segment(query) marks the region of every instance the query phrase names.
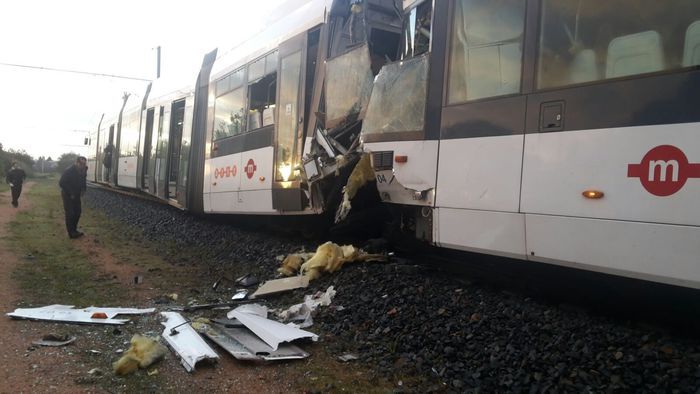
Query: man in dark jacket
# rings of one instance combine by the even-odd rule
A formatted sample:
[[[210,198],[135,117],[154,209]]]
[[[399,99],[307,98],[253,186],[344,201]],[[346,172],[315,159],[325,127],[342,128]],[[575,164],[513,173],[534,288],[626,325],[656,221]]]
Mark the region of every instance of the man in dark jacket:
[[[11,168],[8,172],[6,176],[6,182],[10,185],[12,197],[12,204],[15,208],[18,207],[18,200],[22,190],[22,185],[26,177],[25,171],[19,166],[17,162],[13,162]]]
[[[83,236],[83,233],[78,231],[77,227],[81,214],[81,197],[84,193],[86,189],[86,174],[87,166],[85,157],[79,156],[74,164],[64,171],[60,179],[59,184],[61,188],[61,194],[64,206],[66,227],[68,232],[69,238],[74,239]]]

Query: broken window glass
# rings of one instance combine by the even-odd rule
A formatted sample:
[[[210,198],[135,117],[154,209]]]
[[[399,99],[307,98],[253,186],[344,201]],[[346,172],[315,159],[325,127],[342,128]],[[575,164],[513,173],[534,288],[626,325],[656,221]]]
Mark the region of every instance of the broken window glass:
[[[427,75],[429,64],[428,56],[424,55],[419,57],[386,65],[382,69],[376,78],[362,129],[362,134],[376,134],[406,132],[423,132],[427,85]]]
[[[365,0],[342,0],[338,1],[334,1],[331,12],[331,38],[329,52],[329,57],[332,58],[343,53],[354,46],[360,43],[366,42],[367,36],[367,26],[365,17],[366,7]]]
[[[363,45],[341,56],[329,61],[326,66],[327,79],[326,94],[326,110],[327,126],[338,123],[351,115],[359,114],[367,105],[372,89],[372,83],[373,77],[370,66],[370,59],[367,45]]]
[[[431,24],[432,4],[430,1],[426,1],[410,11],[404,20],[401,58],[406,59],[417,56],[426,52],[429,50],[431,35]]]

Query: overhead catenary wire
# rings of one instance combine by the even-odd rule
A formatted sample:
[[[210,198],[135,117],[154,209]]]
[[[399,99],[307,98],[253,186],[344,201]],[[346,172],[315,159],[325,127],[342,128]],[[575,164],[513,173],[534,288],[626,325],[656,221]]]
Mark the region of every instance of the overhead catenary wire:
[[[0,66],[34,69],[39,70],[51,71],[58,72],[63,72],[88,75],[95,76],[116,78],[134,80],[144,81],[149,82],[153,80],[149,79],[135,77],[125,76],[119,75],[85,71],[47,67],[29,65],[10,63],[0,62]]]

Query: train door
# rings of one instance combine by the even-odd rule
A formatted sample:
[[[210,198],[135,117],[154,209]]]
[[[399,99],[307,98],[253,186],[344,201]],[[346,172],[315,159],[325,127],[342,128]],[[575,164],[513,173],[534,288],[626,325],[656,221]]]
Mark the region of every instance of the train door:
[[[316,55],[307,56],[307,46],[311,42],[311,49],[317,53],[318,29],[312,32],[301,34],[280,45],[277,95],[278,99],[275,135],[273,180],[272,185],[272,202],[273,208],[279,211],[299,211],[303,209],[304,194],[300,187],[300,178],[297,168],[301,160],[304,138],[304,106],[307,89],[305,85],[306,63],[316,62]],[[308,67],[314,67],[312,63]],[[311,87],[307,91],[311,93]]]
[[[146,191],[150,191],[150,167],[152,143],[155,109],[153,108],[146,109],[145,121],[143,131],[144,138],[143,147],[143,156],[141,172],[142,175],[141,180],[141,188]]]
[[[194,95],[190,95],[185,99],[181,100],[183,107],[183,114],[181,130],[180,147],[180,155],[178,161],[178,170],[176,190],[176,199],[178,204],[182,207],[188,207],[188,194],[189,168],[191,164],[192,146],[193,119],[194,111]]]
[[[525,256],[525,220],[519,209],[526,102],[526,96],[522,94],[523,52],[525,32],[526,2],[519,0],[494,2],[490,0],[457,0],[451,4],[448,20],[448,43],[446,56],[442,57],[446,63],[445,89],[441,119],[438,169],[435,204],[436,242],[442,246],[471,251],[487,251],[508,256],[521,257]],[[434,56],[433,67],[441,60]]]
[[[169,178],[169,173],[167,165],[168,159],[169,131],[168,129],[170,117],[170,107],[161,106],[160,109],[159,126],[157,138],[157,142],[155,159],[154,178],[156,187],[154,195],[164,199],[168,199],[167,182]]]
[[[111,175],[115,160],[115,149],[114,140],[115,124],[109,125],[109,130],[107,144],[104,149],[103,166],[103,178],[106,183],[112,183]]]
[[[177,199],[178,177],[180,169],[180,159],[182,144],[183,129],[185,108],[185,99],[172,102],[169,135],[168,158],[167,164],[168,168],[167,175],[168,180],[167,185],[167,197],[173,200]]]

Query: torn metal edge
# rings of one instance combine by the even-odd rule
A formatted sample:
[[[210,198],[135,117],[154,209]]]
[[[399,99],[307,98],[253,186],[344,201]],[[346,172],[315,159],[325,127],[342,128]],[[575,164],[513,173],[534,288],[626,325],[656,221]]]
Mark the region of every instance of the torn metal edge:
[[[162,336],[168,344],[177,354],[182,364],[188,372],[193,372],[197,362],[204,360],[210,360],[215,361],[220,358],[214,351],[191,326],[183,316],[175,312],[161,312],[161,315],[167,319],[166,321],[161,323],[165,327]]]
[[[229,327],[219,324],[211,324],[204,330],[204,334],[209,338],[227,351],[236,359],[252,361],[259,360],[271,361],[282,360],[301,359],[309,357],[309,353],[294,345],[286,343],[281,345],[275,350],[248,329],[243,327]]]
[[[243,311],[236,309],[229,313],[229,318],[235,318],[244,325],[256,335],[275,350],[277,350],[280,343],[294,340],[302,338],[310,338],[315,341],[319,339],[316,334],[293,327]]]

